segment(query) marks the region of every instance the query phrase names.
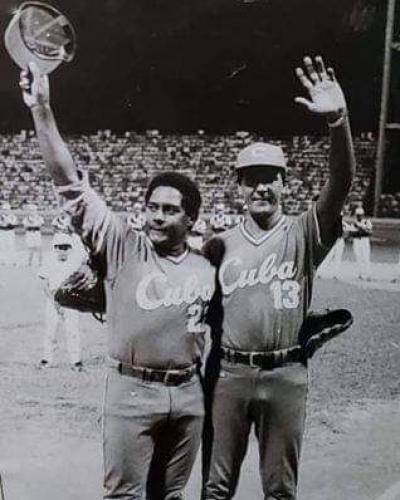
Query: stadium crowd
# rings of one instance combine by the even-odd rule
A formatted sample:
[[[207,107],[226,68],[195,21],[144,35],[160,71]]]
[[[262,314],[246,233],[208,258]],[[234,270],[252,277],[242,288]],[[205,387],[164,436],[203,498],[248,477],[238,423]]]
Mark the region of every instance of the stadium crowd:
[[[88,172],[92,184],[115,211],[131,211],[135,203],[143,201],[145,188],[150,177],[163,170],[173,170],[188,174],[199,183],[203,198],[203,213],[209,214],[215,204],[223,203],[227,212],[233,214],[240,213],[241,208],[234,176],[234,160],[240,148],[253,141],[265,141],[279,144],[283,148],[288,160],[289,170],[284,196],[284,206],[287,214],[297,214],[306,208],[310,200],[317,198],[327,176],[329,145],[329,139],[325,137],[296,136],[285,140],[253,135],[246,132],[238,132],[230,136],[209,135],[200,130],[196,135],[161,135],[156,129],[140,135],[129,131],[119,136],[106,129],[94,134],[68,137],[69,146],[79,167]],[[45,170],[34,132],[22,130],[20,134],[0,134],[0,176],[1,202],[8,202],[13,209],[23,209],[26,205],[34,203],[42,210],[57,209],[57,202],[50,178]],[[355,138],[357,173],[344,213],[349,214],[364,201],[371,181],[376,151],[376,142],[370,133]],[[381,215],[395,217],[400,215],[400,194],[382,196]]]

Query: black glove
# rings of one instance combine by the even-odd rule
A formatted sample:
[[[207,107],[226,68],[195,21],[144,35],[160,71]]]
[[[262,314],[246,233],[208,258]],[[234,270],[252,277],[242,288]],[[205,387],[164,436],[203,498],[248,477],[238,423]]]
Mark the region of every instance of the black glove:
[[[56,291],[54,298],[57,303],[64,307],[77,310],[81,312],[91,312],[98,320],[106,311],[106,303],[104,285],[104,280],[100,272],[96,270],[90,261],[81,265],[78,270],[67,278]]]
[[[321,347],[327,342],[349,328],[353,322],[353,317],[350,311],[343,309],[338,309],[334,310],[328,310],[317,312],[310,312],[303,322],[298,335],[298,340],[305,354],[306,358],[311,358],[317,349]]]

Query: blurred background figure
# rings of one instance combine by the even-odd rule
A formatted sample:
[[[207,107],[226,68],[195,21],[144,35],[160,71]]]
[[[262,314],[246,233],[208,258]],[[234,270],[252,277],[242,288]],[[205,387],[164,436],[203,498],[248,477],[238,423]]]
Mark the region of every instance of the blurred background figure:
[[[9,203],[7,201],[1,205],[0,220],[0,264],[5,265],[16,265],[17,263],[16,243],[15,234],[15,229],[18,225],[18,220],[15,214],[13,214]]]
[[[197,250],[201,250],[203,246],[205,240],[205,236],[207,229],[206,223],[203,219],[199,217],[196,222],[193,226],[188,236],[187,241],[190,247]]]
[[[42,216],[37,213],[37,205],[30,204],[26,207],[28,212],[27,216],[23,219],[23,223],[26,233],[25,240],[26,238],[26,245],[28,249],[28,266],[33,266],[34,262],[34,257],[37,256],[38,265],[41,266],[43,258],[42,241],[41,229],[44,224],[44,220]]]
[[[84,246],[81,239],[73,230],[71,223],[71,219],[69,215],[65,212],[61,211],[58,215],[53,218],[51,225],[54,230],[56,235],[60,233],[69,235],[72,239],[72,248],[73,258],[78,261],[82,262],[88,258],[88,252]]]
[[[353,247],[358,271],[358,277],[361,279],[371,280],[370,245],[370,237],[372,233],[372,225],[371,220],[365,217],[365,213],[363,208],[359,206],[354,211],[355,219],[350,230],[350,234],[353,239]]]
[[[53,218],[51,225],[55,232],[57,233],[61,232],[62,233],[71,234],[70,217],[65,213],[61,212]]]
[[[226,217],[224,204],[218,202],[213,209],[210,219],[210,225],[213,233],[216,234],[223,232],[227,229],[226,223],[228,222]]]
[[[342,220],[342,236],[338,239],[333,247],[323,262],[319,267],[317,272],[317,276],[324,278],[331,278],[338,279],[340,274],[340,270],[342,265],[343,259],[343,255],[345,248],[345,243],[348,238],[352,228],[352,225],[344,220]]]
[[[128,213],[127,219],[128,223],[132,229],[139,231],[143,230],[146,222],[145,217],[143,211],[143,207],[141,203],[140,202],[136,202],[133,207],[132,211],[129,215]]]
[[[80,261],[74,258],[73,247],[73,240],[70,235],[60,232],[55,234],[52,244],[52,250],[49,255],[48,260],[40,269],[37,276],[43,281],[44,287],[44,292],[47,298],[45,308],[45,326],[43,344],[43,354],[40,363],[41,368],[51,366],[54,362],[54,358],[58,343],[58,330],[64,329],[69,358],[72,368],[81,371],[82,367],[79,324],[79,313],[74,310],[65,308],[56,303],[54,299],[55,293],[64,280],[70,276],[78,268]]]

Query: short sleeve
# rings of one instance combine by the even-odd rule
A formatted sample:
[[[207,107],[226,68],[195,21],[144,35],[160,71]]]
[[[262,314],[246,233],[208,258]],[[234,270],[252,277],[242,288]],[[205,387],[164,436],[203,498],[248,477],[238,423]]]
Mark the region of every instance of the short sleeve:
[[[315,203],[309,210],[300,215],[299,220],[305,235],[308,255],[311,264],[313,268],[318,267],[330,251],[336,241],[342,235],[342,220],[340,215],[334,225],[328,241],[322,241],[321,234],[317,212]]]

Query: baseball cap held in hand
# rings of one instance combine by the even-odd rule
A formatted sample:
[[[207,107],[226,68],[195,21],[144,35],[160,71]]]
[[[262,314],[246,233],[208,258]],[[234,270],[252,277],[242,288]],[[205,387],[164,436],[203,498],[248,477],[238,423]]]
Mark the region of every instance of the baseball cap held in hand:
[[[22,3],[14,14],[5,32],[5,46],[10,56],[19,67],[27,69],[29,62],[35,62],[42,74],[50,73],[64,61],[70,61],[74,58],[76,42],[74,30],[68,19],[60,12],[50,5],[40,2],[30,1]]]

